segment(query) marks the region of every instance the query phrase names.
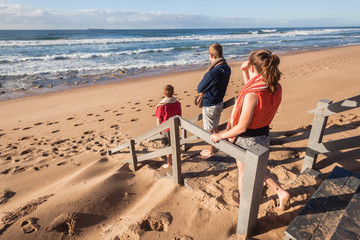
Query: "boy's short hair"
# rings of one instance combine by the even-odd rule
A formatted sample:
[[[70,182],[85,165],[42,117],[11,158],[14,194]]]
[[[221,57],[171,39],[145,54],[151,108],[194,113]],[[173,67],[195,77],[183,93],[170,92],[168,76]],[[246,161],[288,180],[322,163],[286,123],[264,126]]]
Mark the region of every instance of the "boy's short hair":
[[[212,44],[209,48],[209,51],[208,51],[213,57],[218,58],[223,58],[223,49],[221,44],[217,43],[214,43],[216,44]]]
[[[174,93],[174,87],[171,85],[166,85],[164,88],[164,95],[167,97],[172,97]]]

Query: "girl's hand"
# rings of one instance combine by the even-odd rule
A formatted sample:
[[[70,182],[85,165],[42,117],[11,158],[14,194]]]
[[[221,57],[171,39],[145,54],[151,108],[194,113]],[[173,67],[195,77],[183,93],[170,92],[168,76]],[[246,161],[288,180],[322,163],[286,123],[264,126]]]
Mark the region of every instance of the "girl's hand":
[[[248,71],[248,70],[250,66],[250,62],[249,61],[245,61],[245,63],[244,61],[241,67],[241,70],[244,71]]]
[[[218,141],[222,140],[221,136],[218,132],[217,134],[212,134],[210,137],[211,141],[215,143],[220,142]]]

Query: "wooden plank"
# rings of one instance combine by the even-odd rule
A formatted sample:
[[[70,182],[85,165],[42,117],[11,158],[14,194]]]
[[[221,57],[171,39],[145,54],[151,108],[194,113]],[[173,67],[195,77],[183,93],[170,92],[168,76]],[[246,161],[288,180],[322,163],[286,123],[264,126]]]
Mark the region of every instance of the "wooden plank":
[[[125,148],[129,147],[129,143],[128,142],[123,144],[122,144],[119,146],[112,149],[108,151],[108,154],[111,155],[120,151]]]
[[[229,123],[226,122],[224,123],[219,125],[219,131],[222,131],[226,129],[227,128],[227,124]]]
[[[187,137],[187,130],[183,128],[181,130],[182,135],[181,133],[181,138],[180,143],[182,152],[183,151],[187,151],[187,148],[186,143],[181,143],[185,141],[182,140],[185,140]]]
[[[340,197],[338,196],[344,186],[347,182],[352,173],[342,168],[336,166],[333,170],[320,186],[308,202],[304,207],[302,211],[298,214],[286,230],[286,235],[291,239],[311,239],[315,231],[319,226],[326,215],[331,209],[344,209],[344,203]]]
[[[185,138],[185,139],[180,140],[180,145],[182,145],[190,143],[195,141],[199,139],[196,135],[193,135],[193,136]]]
[[[225,109],[229,107],[233,106],[237,98],[238,97],[234,97],[230,99],[229,99],[222,104],[224,104],[223,107]],[[189,121],[193,123],[199,121],[203,119],[202,117],[202,113],[189,119]],[[201,109],[200,110],[201,112]]]
[[[132,161],[131,162],[133,167],[133,171],[136,171],[137,169],[137,158],[135,148],[135,142],[132,138],[129,142],[130,149],[130,153]]]
[[[360,107],[360,95],[358,95],[351,98],[346,99],[329,105],[329,106],[322,111],[322,115],[324,116],[328,116],[346,111],[356,108]]]
[[[323,135],[327,121],[328,117],[325,117],[317,113],[314,117],[312,126],[308,142],[308,146],[306,152],[301,172],[308,168],[313,168],[315,164],[318,154],[314,154],[310,149],[313,147],[311,146],[317,144],[322,141]],[[332,101],[330,100],[323,100],[325,99],[318,101],[317,109],[324,108],[328,106]]]
[[[312,237],[314,239],[330,239],[334,232],[340,220],[343,216],[350,201],[356,191],[360,185],[360,179],[354,176],[350,176],[345,184],[340,191],[337,196],[331,196],[328,202],[331,202],[329,209],[318,228],[315,231]]]
[[[172,118],[170,122],[170,133],[171,143],[172,155],[173,171],[174,181],[178,184],[183,184],[183,181],[181,173],[181,163],[180,142],[180,136],[179,132],[180,120],[179,118]]]
[[[202,113],[200,113],[200,114],[196,116],[189,119],[189,121],[193,123],[199,121],[203,119],[202,117]],[[200,110],[201,112],[201,109]]]
[[[234,105],[236,101],[237,97],[232,97],[234,98],[229,99],[223,103],[223,108],[225,109]]]
[[[180,117],[180,123],[182,127],[187,129],[187,130],[206,142],[214,146],[232,157],[241,161],[245,161],[245,149],[244,149],[225,140],[223,140],[217,143],[213,143],[210,139],[211,134],[200,127],[191,123],[191,122],[185,119]]]
[[[240,203],[238,216],[237,233],[243,235],[251,235],[256,226],[258,211],[260,203],[264,179],[269,153],[269,149],[261,145],[257,144],[248,150],[246,152],[244,167],[243,181],[242,186],[242,191],[240,195]]]
[[[168,119],[167,121],[166,121],[154,128],[137,137],[134,138],[135,142],[136,143],[137,143],[144,140],[149,138],[169,128],[170,127],[170,123]]]
[[[340,150],[353,148],[360,147],[360,136],[356,136],[352,137],[343,139],[336,140],[329,142],[315,144],[311,146],[311,152],[312,150],[315,154],[322,153],[322,154],[326,153]]]
[[[171,147],[168,147],[155,151],[145,154],[138,156],[137,157],[137,161],[140,162],[146,160],[151,159],[162,156],[169,154],[171,154],[172,150]]]
[[[351,200],[346,210],[344,215],[340,221],[334,233],[330,239],[331,240],[343,240],[356,239],[360,239],[360,187],[358,187],[357,191],[356,191]]]
[[[168,128],[169,128],[170,125],[168,121],[166,121],[158,126],[137,137],[135,138],[134,139],[135,143],[137,143],[148,138],[152,137],[162,131]],[[129,143],[125,143],[108,151],[109,156],[110,155],[118,152],[125,148],[129,147]]]

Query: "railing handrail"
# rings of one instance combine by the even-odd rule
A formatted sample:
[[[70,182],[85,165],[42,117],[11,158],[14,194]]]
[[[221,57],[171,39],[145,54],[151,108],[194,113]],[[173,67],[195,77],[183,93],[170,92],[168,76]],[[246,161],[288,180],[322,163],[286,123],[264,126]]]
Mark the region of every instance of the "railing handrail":
[[[133,139],[135,143],[137,143],[149,138],[169,128],[170,126],[170,122],[168,121],[166,121],[161,124],[140,135],[141,136],[136,137]],[[120,151],[125,148],[129,147],[129,143],[128,142],[123,144],[108,151],[108,152],[110,155]]]
[[[324,106],[317,107],[316,109],[308,111],[310,113],[315,115],[316,114],[326,117],[331,115],[336,114],[353,109],[360,107],[360,95],[358,95],[353,97],[349,98]]]
[[[327,142],[322,144],[322,140],[326,127],[327,121],[329,116],[360,107],[360,95],[352,97],[334,103],[330,100],[323,99],[318,102],[316,109],[309,111],[309,113],[314,114],[314,117],[307,146],[302,168],[302,172],[309,168],[311,169],[314,168],[318,155],[319,154],[324,154],[332,151],[336,151],[360,146],[359,142],[360,136],[356,136],[349,138],[344,138]]]
[[[211,133],[196,125],[192,122],[180,116],[174,116],[162,124],[149,131],[134,139],[130,139],[129,143],[126,143],[109,151],[110,154],[120,151],[120,147],[124,148],[129,146],[132,157],[131,162],[136,172],[138,160],[142,161],[167,154],[172,154],[173,162],[173,177],[176,183],[182,184],[180,145],[181,144],[179,131],[180,127],[185,131],[191,132],[194,136],[184,139],[183,142],[186,142],[190,139],[195,139],[199,138],[212,145],[234,158],[243,162],[244,166],[243,183],[242,194],[240,194],[240,201],[238,217],[237,232],[239,234],[250,236],[255,229],[263,184],[269,153],[269,149],[258,144],[247,150],[240,147],[225,140],[222,140],[217,143],[213,143],[210,139]],[[135,140],[138,142],[154,135],[168,128],[170,128],[171,146],[166,148],[151,152],[137,157],[135,149]],[[226,107],[230,106],[235,103],[235,97],[226,102]]]
[[[133,139],[135,143],[135,144],[144,140],[152,137],[158,134],[164,130],[169,128],[171,126],[170,125],[169,121],[166,121],[161,124],[138,136]],[[126,142],[108,151],[109,156],[110,155],[115,153],[121,151],[121,150],[129,147],[129,142]],[[224,109],[225,109],[231,106],[235,103],[237,97],[233,97],[224,102]],[[200,113],[200,114],[194,117],[190,118],[189,122],[196,122],[202,120],[202,113]],[[224,130],[226,126],[226,122],[219,126],[220,130]]]
[[[180,120],[180,126],[193,134],[197,137],[219,149],[230,156],[240,160],[244,158],[246,150],[242,148],[227,141],[221,141],[217,143],[213,143],[210,139],[210,137],[211,133],[198,126],[194,124],[190,121],[183,118],[184,117],[177,116]],[[240,151],[235,154],[234,154],[233,150],[238,150]]]
[[[237,98],[238,97],[234,97],[229,99],[223,103],[223,109],[225,109],[229,107],[234,105]],[[189,119],[189,121],[193,123],[198,121],[202,120],[202,113],[199,114]]]

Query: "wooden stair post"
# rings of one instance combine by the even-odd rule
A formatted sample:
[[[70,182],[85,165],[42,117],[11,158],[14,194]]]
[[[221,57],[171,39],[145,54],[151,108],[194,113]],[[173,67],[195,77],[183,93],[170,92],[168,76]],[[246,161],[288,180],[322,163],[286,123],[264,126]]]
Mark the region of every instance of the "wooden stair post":
[[[244,166],[244,170],[242,188],[242,193],[240,193],[240,203],[238,217],[237,230],[237,234],[248,236],[252,235],[256,225],[257,220],[257,216],[260,203],[265,173],[267,165],[269,153],[269,149],[261,145],[257,144],[246,151]]]
[[[135,148],[135,142],[132,138],[129,142],[130,153],[131,157],[131,162],[133,167],[133,171],[136,171],[137,169],[137,158]]]
[[[308,168],[312,169],[314,167],[318,154],[319,153],[314,153],[314,151],[312,151],[312,145],[315,145],[321,142],[323,137],[324,131],[327,123],[328,117],[323,115],[324,110],[333,102],[330,100],[323,99],[318,102],[318,104],[316,110],[315,109],[315,114],[310,134],[307,148],[302,168],[301,172]]]
[[[178,117],[175,117],[170,119],[170,133],[171,143],[172,155],[173,173],[174,181],[179,184],[183,184],[183,181],[181,173],[181,163],[180,142],[180,136],[179,132],[180,120]]]

